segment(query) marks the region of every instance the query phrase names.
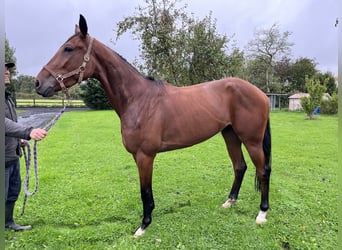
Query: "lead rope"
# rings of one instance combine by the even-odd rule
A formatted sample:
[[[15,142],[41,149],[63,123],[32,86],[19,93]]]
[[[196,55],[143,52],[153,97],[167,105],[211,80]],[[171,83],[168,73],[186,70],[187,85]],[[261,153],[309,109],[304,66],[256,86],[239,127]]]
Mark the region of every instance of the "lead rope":
[[[21,216],[25,215],[24,214],[26,204],[28,195],[29,196],[33,196],[38,190],[38,166],[37,145],[37,141],[34,141],[33,151],[34,163],[35,186],[33,192],[29,192],[30,171],[31,163],[31,153],[30,143],[27,141],[24,142],[27,148],[27,154],[24,146],[23,150],[26,168],[26,175],[24,183],[24,190],[25,194],[23,204]],[[50,122],[45,125],[44,130],[49,131],[53,125],[57,122],[60,117],[64,112],[66,108],[65,102],[62,110],[57,114],[55,116]],[[68,103],[70,100],[69,98]]]

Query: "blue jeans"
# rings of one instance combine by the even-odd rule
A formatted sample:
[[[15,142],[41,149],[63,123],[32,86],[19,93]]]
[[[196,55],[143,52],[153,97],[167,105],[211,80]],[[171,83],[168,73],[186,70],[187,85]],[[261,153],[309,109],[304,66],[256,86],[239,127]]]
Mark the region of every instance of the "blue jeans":
[[[20,163],[19,159],[11,161],[5,163],[5,201],[13,202],[17,201],[18,197],[20,193],[21,187],[20,165]]]

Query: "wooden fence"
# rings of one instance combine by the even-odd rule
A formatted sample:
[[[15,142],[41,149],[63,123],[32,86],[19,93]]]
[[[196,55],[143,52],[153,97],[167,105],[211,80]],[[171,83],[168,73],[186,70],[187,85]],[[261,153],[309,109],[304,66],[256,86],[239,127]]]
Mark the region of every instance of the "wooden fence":
[[[16,107],[18,108],[23,107],[21,108],[40,107],[64,107],[65,104],[68,107],[86,107],[86,106],[83,101],[84,100],[73,100],[69,101],[64,99],[38,99],[32,98],[34,99],[17,99],[16,102]]]

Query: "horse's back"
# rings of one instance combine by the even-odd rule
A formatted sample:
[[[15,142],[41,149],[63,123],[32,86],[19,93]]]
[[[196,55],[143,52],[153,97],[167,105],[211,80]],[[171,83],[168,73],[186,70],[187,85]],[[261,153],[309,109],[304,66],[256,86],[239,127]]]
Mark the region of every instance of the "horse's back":
[[[178,88],[177,95],[183,95],[180,93],[184,93],[185,97],[194,96],[189,98],[201,99],[200,100],[201,105],[210,104],[216,109],[223,110],[229,107],[230,111],[244,109],[252,111],[255,110],[264,113],[268,113],[269,104],[269,100],[267,96],[258,88],[254,85],[244,80],[239,78],[230,77],[222,79],[206,82],[190,86]]]

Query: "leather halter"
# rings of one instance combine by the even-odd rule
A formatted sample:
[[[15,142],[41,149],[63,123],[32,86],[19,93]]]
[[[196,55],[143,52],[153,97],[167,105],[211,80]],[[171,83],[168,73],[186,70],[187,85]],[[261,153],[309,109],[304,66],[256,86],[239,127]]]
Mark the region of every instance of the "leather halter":
[[[67,97],[69,100],[70,98],[70,96],[68,92],[67,88],[64,83],[63,80],[72,76],[77,75],[79,74],[79,78],[77,82],[78,83],[80,83],[83,79],[83,77],[86,67],[87,64],[90,59],[90,55],[93,43],[94,38],[92,36],[86,53],[85,55],[84,55],[82,64],[76,69],[72,71],[62,75],[63,74],[55,73],[53,70],[49,69],[47,65],[46,64],[43,68],[47,70],[56,80],[60,85],[61,88],[63,92]]]

